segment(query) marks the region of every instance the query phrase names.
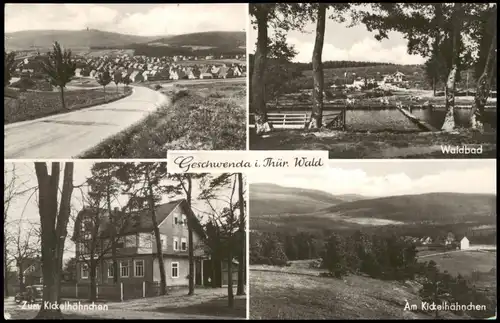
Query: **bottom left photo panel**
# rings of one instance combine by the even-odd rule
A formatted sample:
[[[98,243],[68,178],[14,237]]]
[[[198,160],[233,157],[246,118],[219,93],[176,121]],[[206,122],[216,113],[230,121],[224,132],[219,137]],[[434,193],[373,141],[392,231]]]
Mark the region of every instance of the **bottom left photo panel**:
[[[239,173],[195,174],[169,174],[166,162],[104,162],[90,161],[52,162],[4,162],[4,319],[34,319],[38,318],[83,319],[247,319],[247,185],[245,176]]]

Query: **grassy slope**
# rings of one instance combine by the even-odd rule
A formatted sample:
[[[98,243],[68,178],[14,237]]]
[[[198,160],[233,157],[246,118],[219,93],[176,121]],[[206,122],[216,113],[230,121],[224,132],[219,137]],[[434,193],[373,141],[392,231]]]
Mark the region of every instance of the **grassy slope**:
[[[252,215],[260,215],[284,213],[295,213],[293,214],[307,213],[325,208],[334,204],[342,203],[343,200],[323,191],[296,188],[284,187],[272,184],[250,184],[250,206],[252,210]]]
[[[186,89],[176,90],[175,95],[179,96],[172,104],[165,105],[135,125],[106,140],[97,146],[83,154],[81,158],[165,158],[168,149],[187,150],[245,150],[246,142],[245,122],[246,118],[245,104],[246,93],[245,84],[211,83],[209,84],[189,85]],[[167,95],[174,95],[172,90],[166,90]],[[185,94],[179,97],[180,92]]]
[[[307,268],[308,261],[297,261],[290,267],[280,268],[268,266],[252,266],[250,274],[250,318],[255,319],[395,319],[418,319],[433,318],[427,313],[404,311],[405,299],[411,304],[419,304],[420,300],[416,295],[419,287],[414,284],[405,284],[394,282],[387,282],[360,276],[349,276],[342,280],[318,277],[319,271]],[[444,317],[453,318],[452,314],[444,313]]]
[[[106,95],[102,89],[78,90],[65,91],[65,99],[66,109],[63,110],[59,92],[27,92],[17,93],[17,98],[8,97],[4,97],[4,124],[35,119],[51,115],[68,112],[68,110],[76,110],[90,107],[118,100],[131,94],[133,90],[129,89],[117,93],[114,88],[108,89]]]
[[[273,131],[267,139],[256,136],[254,131],[250,131],[250,150],[329,150],[329,158],[351,159],[362,158],[382,159],[387,158],[444,158],[496,158],[496,131],[488,131],[480,133],[469,130],[462,130],[455,133],[433,132],[413,132],[405,133],[383,132],[370,133],[364,132],[346,132],[325,130],[316,132],[310,132],[302,130]],[[445,154],[441,151],[441,145],[451,145],[455,146],[470,145],[483,145],[483,155]]]
[[[346,203],[327,208],[323,212],[327,214],[332,213],[350,217],[363,217],[378,218],[382,214],[384,219],[408,222],[433,221],[442,223],[450,221],[455,222],[464,220],[474,221],[474,216],[488,216],[496,210],[496,196],[487,194],[436,193],[430,193],[426,194],[396,196],[372,199],[368,199]],[[492,216],[492,221],[497,220]]]
[[[459,273],[462,275],[467,276],[471,275],[475,271],[485,273],[489,272],[494,268],[496,268],[496,252],[490,251],[478,251],[473,250],[469,251],[460,251],[443,254],[438,254],[420,258],[421,261],[430,261],[432,260],[436,262],[438,266],[442,271],[446,270],[453,275],[457,275]]]

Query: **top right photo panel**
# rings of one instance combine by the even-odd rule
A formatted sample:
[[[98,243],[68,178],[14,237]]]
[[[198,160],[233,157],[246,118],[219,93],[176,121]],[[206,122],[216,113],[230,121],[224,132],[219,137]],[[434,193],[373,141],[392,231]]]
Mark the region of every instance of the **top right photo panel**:
[[[249,20],[248,43],[250,82],[249,133],[249,149],[254,150],[328,150],[330,159],[434,158],[496,158],[497,106],[497,4],[492,3],[311,3],[271,4],[251,3],[249,7]]]

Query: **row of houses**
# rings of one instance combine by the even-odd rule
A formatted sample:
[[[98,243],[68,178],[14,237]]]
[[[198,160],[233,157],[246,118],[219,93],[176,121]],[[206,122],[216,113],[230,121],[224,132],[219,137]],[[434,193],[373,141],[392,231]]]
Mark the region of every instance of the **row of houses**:
[[[113,76],[119,73],[122,78],[129,78],[131,82],[139,82],[157,80],[201,79],[242,77],[246,76],[246,66],[244,63],[222,64],[203,64],[202,61],[194,66],[184,66],[176,63],[175,57],[157,57],[135,56],[122,55],[117,57],[111,57],[107,56],[87,58],[81,57],[75,57],[77,68],[75,72],[76,76],[83,77],[96,77],[99,73],[108,72]],[[17,64],[15,70],[17,75],[23,77],[30,77],[37,73],[43,73],[41,61],[45,58],[41,55],[31,57],[22,59]]]
[[[238,77],[243,77],[247,74],[244,66],[235,64],[228,66],[222,63],[222,65],[192,66],[183,66],[175,65],[159,67],[156,66],[151,69],[146,70],[133,67],[117,67],[106,70],[104,67],[95,69],[85,68],[77,68],[74,75],[81,77],[89,77],[94,78],[100,73],[107,71],[114,77],[119,74],[122,79],[128,78],[133,83],[148,81],[161,80],[201,79],[213,79],[215,78],[222,79]]]

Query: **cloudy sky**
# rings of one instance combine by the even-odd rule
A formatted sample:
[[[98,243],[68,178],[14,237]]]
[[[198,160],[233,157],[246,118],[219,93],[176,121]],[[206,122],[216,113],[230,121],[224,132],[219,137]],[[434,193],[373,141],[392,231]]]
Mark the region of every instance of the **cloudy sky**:
[[[33,163],[15,162],[17,163],[6,163],[4,167],[5,173],[5,183],[10,183],[13,166],[15,167],[16,183],[19,191],[26,192],[15,198],[11,204],[8,213],[8,217],[12,224],[9,229],[17,231],[19,222],[22,228],[26,228],[23,232],[29,232],[27,228],[33,226],[39,226],[39,216],[36,191],[37,183],[36,175]],[[198,179],[193,181],[192,209],[198,216],[202,216],[202,221],[209,219],[205,212],[210,212],[210,208],[205,201],[199,200],[198,197],[201,191]],[[74,164],[74,173],[73,184],[76,186],[82,186],[90,175],[90,169],[93,163],[89,161],[76,161]],[[83,206],[84,199],[82,194],[87,192],[86,188],[79,189],[75,188],[72,195],[72,216],[74,217]],[[74,245],[69,238],[66,241],[66,248],[69,252],[68,257],[72,256],[74,252]],[[228,190],[224,190],[219,193],[219,198],[226,200],[230,193]],[[183,198],[186,196],[182,195],[170,197],[165,197],[162,202],[165,203],[171,200]],[[213,202],[213,205],[217,208],[227,205],[223,202]],[[68,228],[69,236],[72,235],[73,225],[71,219]],[[124,199],[113,206],[123,206],[126,200]],[[62,184],[63,168],[61,165],[61,170],[60,187]],[[50,173],[50,165],[47,165]]]
[[[11,32],[25,30],[81,30],[88,27],[105,31],[144,36],[159,36],[211,31],[246,31],[247,19],[247,4],[241,4],[6,4],[5,9],[5,32]]]
[[[480,193],[496,194],[496,160],[435,160],[399,161],[395,160],[373,161],[330,161],[328,171],[309,172],[301,175],[269,176],[260,176],[253,174],[249,178],[250,183],[272,183],[284,186],[323,190],[335,194],[358,194],[368,196],[388,196],[437,192]]]
[[[380,42],[374,39],[375,33],[368,32],[365,26],[361,25],[357,25],[349,28],[349,21],[342,23],[338,23],[330,19],[326,21],[325,36],[323,51],[322,56],[323,61],[349,60],[356,61],[361,61],[384,62],[402,64],[421,64],[426,60],[417,55],[409,55],[407,52],[407,41],[403,38],[401,33],[393,32],[389,33],[389,39],[385,39]],[[294,60],[296,62],[303,62],[307,63],[311,62],[312,52],[314,47],[316,27],[314,23],[308,23],[303,32],[297,31],[292,31],[287,34],[288,43],[294,45],[298,53]],[[255,45],[257,37],[257,31],[253,28],[249,28],[249,42],[251,51],[255,51]]]

